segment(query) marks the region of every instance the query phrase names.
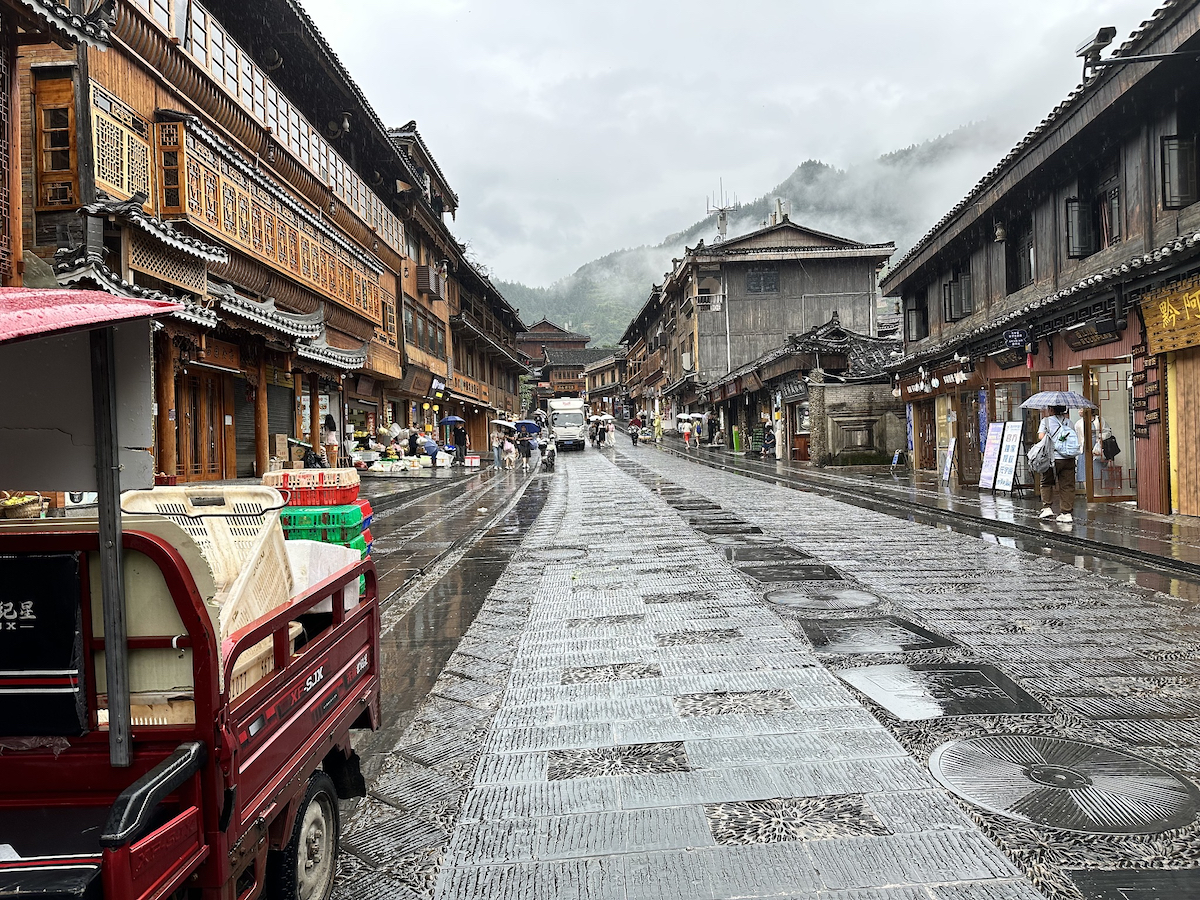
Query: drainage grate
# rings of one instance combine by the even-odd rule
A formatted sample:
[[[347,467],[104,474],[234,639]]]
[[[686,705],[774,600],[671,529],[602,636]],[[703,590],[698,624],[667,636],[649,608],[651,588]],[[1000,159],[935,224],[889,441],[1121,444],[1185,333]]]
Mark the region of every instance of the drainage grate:
[[[769,591],[764,595],[767,600],[778,605],[796,608],[831,611],[866,608],[881,602],[879,597],[869,592],[852,588],[840,588],[821,590],[782,589]]]
[[[869,807],[861,795],[834,795],[821,797],[779,798],[757,801],[741,801],[706,805],[705,811],[713,837],[719,844],[734,845],[829,839],[850,836],[888,835],[893,833]]]
[[[741,692],[723,691],[696,693],[677,696],[673,699],[678,714],[685,717],[708,716],[731,714],[767,715],[793,710],[796,705],[791,695],[786,690],[754,690]]]
[[[639,662],[627,662],[596,666],[568,668],[561,674],[560,685],[605,682],[661,677],[663,673],[658,664]]]
[[[859,690],[899,719],[908,721],[931,719],[949,716],[1043,714],[1048,710],[995,667],[984,665],[962,666],[924,666],[882,665],[839,671],[838,677]]]
[[[745,637],[740,629],[730,628],[674,632],[655,635],[657,646],[670,646],[696,644],[715,643],[727,640],[739,639]]]
[[[818,652],[853,654],[894,653],[954,646],[954,642],[900,618],[889,616],[877,619],[808,620],[799,623]]]
[[[598,627],[615,627],[640,623],[645,619],[643,614],[617,614],[612,615],[584,618],[567,619],[565,624],[567,628]]]
[[[687,756],[681,741],[624,745],[590,749],[563,749],[549,751],[547,775],[549,780],[626,775],[658,774],[691,771]]]
[[[1055,828],[1092,834],[1149,834],[1182,827],[1196,819],[1199,791],[1180,775],[1151,761],[1116,750],[1069,739],[1035,735],[991,735],[950,742],[936,749],[929,760],[932,773],[947,789],[976,805],[1006,817]]]
[[[762,583],[816,581],[839,581],[843,576],[831,566],[817,563],[815,564],[785,564],[772,566],[762,565],[738,565],[739,571]]]
[[[720,536],[762,534],[762,529],[757,526],[753,526],[748,524],[717,524],[696,526],[696,530],[705,535]]]

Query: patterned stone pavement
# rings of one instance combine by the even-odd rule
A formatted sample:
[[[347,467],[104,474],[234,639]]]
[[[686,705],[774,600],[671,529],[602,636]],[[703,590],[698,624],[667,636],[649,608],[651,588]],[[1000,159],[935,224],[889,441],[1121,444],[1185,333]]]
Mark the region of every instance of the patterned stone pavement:
[[[1194,879],[1200,845],[1193,780],[1200,771],[1200,700],[1196,691],[1200,620],[1186,603],[1021,551],[707,469],[648,448],[561,455],[557,472],[534,479],[546,503],[509,562],[409,730],[387,757],[370,796],[346,821],[338,898],[720,898],[811,897],[833,900],[1064,900],[1200,896]]]

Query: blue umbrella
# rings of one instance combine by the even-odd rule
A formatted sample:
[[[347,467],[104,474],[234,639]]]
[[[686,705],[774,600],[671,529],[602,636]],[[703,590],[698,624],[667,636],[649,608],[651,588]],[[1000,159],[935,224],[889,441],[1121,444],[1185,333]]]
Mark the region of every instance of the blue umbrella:
[[[442,426],[451,425],[465,422],[465,420],[457,416],[446,416],[439,421],[439,425]]]
[[[526,434],[537,434],[541,432],[541,427],[536,421],[528,420],[519,420],[514,423],[516,431]]]
[[[1032,409],[1060,406],[1071,408],[1097,409],[1096,405],[1075,391],[1042,391],[1033,395],[1021,404],[1021,408]]]

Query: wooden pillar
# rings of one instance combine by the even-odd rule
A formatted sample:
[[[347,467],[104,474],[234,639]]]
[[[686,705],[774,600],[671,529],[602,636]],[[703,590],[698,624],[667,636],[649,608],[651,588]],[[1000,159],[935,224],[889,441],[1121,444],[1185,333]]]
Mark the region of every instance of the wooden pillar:
[[[265,355],[265,348],[260,348],[258,361],[254,416],[255,428],[255,473],[260,478],[268,471],[269,449],[267,391],[267,369]]]
[[[320,413],[319,400],[320,396],[319,389],[320,376],[315,373],[310,373],[308,377],[309,385],[309,404],[310,408],[309,423],[309,433],[314,453],[321,454],[321,436],[323,425]],[[337,464],[334,460],[330,465]]]
[[[177,352],[170,334],[161,330],[158,335],[159,350],[158,357],[158,370],[156,374],[157,425],[158,469],[167,476],[177,475],[176,396],[176,381],[175,364]]]

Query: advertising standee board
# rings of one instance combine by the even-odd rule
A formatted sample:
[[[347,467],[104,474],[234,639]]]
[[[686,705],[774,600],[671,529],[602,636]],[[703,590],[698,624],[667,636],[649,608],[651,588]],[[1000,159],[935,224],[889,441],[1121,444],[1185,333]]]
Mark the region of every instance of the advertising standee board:
[[[998,491],[1012,491],[1020,451],[1023,425],[1023,421],[1011,421],[1005,423],[1000,451],[997,471],[994,488]]]
[[[988,426],[979,484],[981,490],[994,490],[1005,423],[1001,422],[991,422]]]

